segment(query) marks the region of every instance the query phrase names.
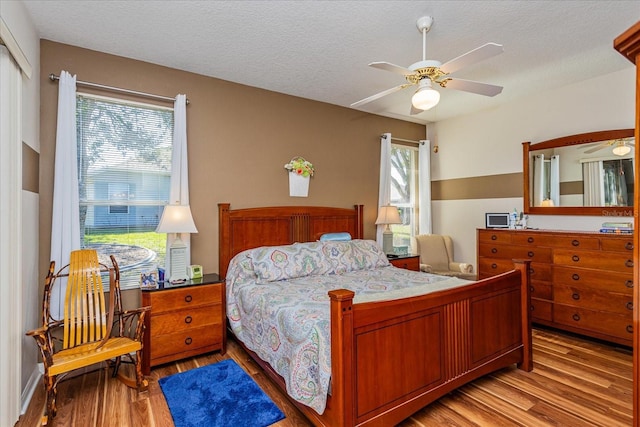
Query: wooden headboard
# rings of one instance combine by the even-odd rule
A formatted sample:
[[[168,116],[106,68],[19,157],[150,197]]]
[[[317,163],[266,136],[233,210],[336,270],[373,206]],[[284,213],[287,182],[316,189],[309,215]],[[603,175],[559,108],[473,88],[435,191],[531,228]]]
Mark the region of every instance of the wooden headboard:
[[[318,240],[322,234],[333,232],[349,232],[354,239],[361,239],[363,235],[363,205],[355,205],[353,209],[329,207],[294,206],[262,207],[232,210],[229,203],[218,203],[219,215],[219,274],[221,278],[225,277],[230,260],[237,254],[244,250],[262,246],[284,245],[299,242],[308,242]]]

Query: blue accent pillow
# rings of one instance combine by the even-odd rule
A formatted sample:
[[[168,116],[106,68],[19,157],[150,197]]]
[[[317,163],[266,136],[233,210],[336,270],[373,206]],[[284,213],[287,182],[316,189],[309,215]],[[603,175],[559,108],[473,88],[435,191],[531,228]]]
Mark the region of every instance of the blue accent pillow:
[[[334,233],[326,233],[321,236],[319,240],[322,241],[350,241],[351,237],[350,233],[346,232],[336,232]]]

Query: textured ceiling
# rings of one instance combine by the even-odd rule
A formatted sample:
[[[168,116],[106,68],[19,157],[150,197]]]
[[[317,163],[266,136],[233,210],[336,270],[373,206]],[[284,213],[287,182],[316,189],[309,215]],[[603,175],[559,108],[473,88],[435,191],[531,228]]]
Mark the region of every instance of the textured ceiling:
[[[75,1],[23,0],[42,38],[145,61],[269,90],[347,107],[355,101],[405,82],[402,76],[368,67],[369,62],[386,61],[406,67],[422,58],[422,37],[416,27],[416,20],[425,15],[433,16],[435,22],[427,37],[427,58],[444,62],[488,42],[504,44],[504,53],[458,71],[456,77],[504,86],[503,93],[493,98],[442,88],[438,107],[415,116],[409,116],[412,87],[360,107],[364,111],[421,123],[441,120],[495,106],[530,93],[551,89],[633,66],[612,48],[613,40],[640,18],[640,0],[582,1],[302,1]]]

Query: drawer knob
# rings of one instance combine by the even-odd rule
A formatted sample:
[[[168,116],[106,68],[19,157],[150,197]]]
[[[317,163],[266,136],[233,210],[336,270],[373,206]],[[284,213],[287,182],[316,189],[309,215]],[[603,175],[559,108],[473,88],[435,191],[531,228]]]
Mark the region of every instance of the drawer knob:
[[[188,303],[192,302],[192,298],[193,299],[191,295],[186,295],[184,299],[184,301]]]
[[[534,252],[533,251],[529,251],[528,253],[528,257],[531,258],[535,257],[534,256]]]
[[[625,248],[628,250],[633,250],[634,248],[634,244],[632,242],[628,242],[625,244]]]
[[[580,321],[580,315],[576,313],[575,315],[574,313],[572,317],[574,321]]]
[[[536,308],[532,305],[531,304],[530,311],[534,311],[535,309]]]
[[[528,237],[527,241],[528,243],[532,243],[534,242],[534,238],[532,237]]]
[[[626,331],[629,333],[633,333],[633,326],[631,325],[627,325],[626,327]]]
[[[491,240],[495,240],[493,241],[497,240],[497,236],[495,235],[491,235]]]
[[[633,311],[633,303],[631,302],[627,302],[626,304],[626,308],[629,310]]]
[[[497,248],[492,248],[491,250],[491,254],[492,253],[494,254],[498,252]]]
[[[576,281],[580,280],[580,278],[579,274],[575,273],[572,275],[572,279]]]
[[[578,300],[580,299],[580,295],[577,293],[573,293],[572,295],[572,299],[574,300]]]
[[[571,244],[575,247],[579,246],[580,242],[579,241],[574,239],[575,240],[572,240]]]
[[[535,270],[534,268],[530,268],[529,271],[531,275],[535,274]]]
[[[533,286],[530,286],[530,292],[533,293],[534,293],[535,289]]]
[[[634,286],[633,281],[631,280],[627,280],[625,283],[625,287],[632,289]]]
[[[187,345],[191,345],[192,343],[192,339],[191,337],[187,337],[184,341],[185,344]]]
[[[574,255],[573,254],[572,259],[574,262],[579,262],[580,258],[578,255]]]
[[[184,320],[184,321],[186,324],[190,324],[192,321],[193,320],[191,316],[189,315],[187,315]]]
[[[491,263],[491,268],[494,269],[498,268],[497,267],[497,264],[493,263],[492,265]]]
[[[625,266],[631,268],[632,268],[634,264],[632,260],[628,260],[625,262]]]

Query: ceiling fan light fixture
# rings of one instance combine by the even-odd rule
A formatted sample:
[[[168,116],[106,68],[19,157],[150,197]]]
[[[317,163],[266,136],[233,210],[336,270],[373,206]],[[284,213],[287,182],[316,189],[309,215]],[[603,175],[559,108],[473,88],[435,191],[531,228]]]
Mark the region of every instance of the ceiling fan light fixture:
[[[623,156],[627,154],[631,151],[631,147],[628,146],[623,143],[621,143],[613,148],[612,152],[616,155],[621,156]]]
[[[418,89],[412,97],[412,103],[415,108],[421,110],[428,110],[434,107],[439,103],[440,97],[440,93],[432,88],[431,82],[432,81],[428,79],[424,79],[420,81]]]

